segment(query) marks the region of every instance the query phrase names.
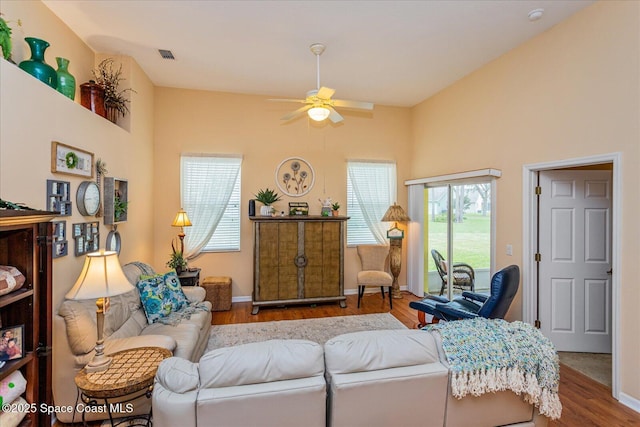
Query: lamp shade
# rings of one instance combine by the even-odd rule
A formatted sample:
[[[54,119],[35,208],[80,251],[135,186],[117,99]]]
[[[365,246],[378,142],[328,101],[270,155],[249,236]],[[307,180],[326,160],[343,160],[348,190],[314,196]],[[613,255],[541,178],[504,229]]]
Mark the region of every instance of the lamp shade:
[[[410,219],[401,206],[394,203],[394,205],[390,206],[381,220],[383,222],[403,222],[410,221]]]
[[[322,107],[315,107],[308,110],[308,115],[312,120],[320,122],[321,121],[325,120],[330,114],[330,110],[326,108]]]
[[[133,290],[134,288],[130,283],[124,273],[120,264],[116,251],[102,251],[90,253],[86,255],[84,266],[75,284],[70,291],[66,294],[66,298],[76,300],[95,299],[114,296]]]
[[[185,227],[192,226],[192,224],[188,217],[186,212],[182,208],[176,215],[173,221],[172,226],[177,227]]]

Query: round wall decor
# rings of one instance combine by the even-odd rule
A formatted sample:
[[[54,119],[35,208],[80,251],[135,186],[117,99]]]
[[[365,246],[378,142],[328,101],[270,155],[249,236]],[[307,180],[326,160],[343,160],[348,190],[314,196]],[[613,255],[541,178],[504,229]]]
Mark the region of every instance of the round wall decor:
[[[93,216],[98,212],[100,205],[100,192],[97,183],[93,181],[83,181],[79,186],[76,195],[77,208],[81,215],[86,216]]]
[[[314,185],[315,179],[315,174],[313,169],[307,161],[301,158],[295,157],[291,157],[282,161],[276,169],[275,178],[277,184],[279,188],[285,195],[293,197],[299,197],[308,193]]]
[[[107,234],[105,249],[108,251],[115,251],[119,256],[121,248],[121,239],[120,235],[118,231],[114,229]]]

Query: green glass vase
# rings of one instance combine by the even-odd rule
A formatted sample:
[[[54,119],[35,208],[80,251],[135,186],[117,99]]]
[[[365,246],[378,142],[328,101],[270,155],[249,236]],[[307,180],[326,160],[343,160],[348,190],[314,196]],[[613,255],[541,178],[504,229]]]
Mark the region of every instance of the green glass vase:
[[[56,71],[57,75],[57,91],[61,93],[72,100],[76,99],[75,98],[76,86],[76,81],[74,76],[69,73],[68,68],[69,64],[69,60],[65,58],[60,57],[56,57],[58,68]]]
[[[31,58],[20,63],[19,67],[25,71],[56,90],[57,87],[57,75],[56,70],[44,61],[45,50],[51,45],[46,41],[31,37],[26,37],[25,40],[28,44],[31,50]]]

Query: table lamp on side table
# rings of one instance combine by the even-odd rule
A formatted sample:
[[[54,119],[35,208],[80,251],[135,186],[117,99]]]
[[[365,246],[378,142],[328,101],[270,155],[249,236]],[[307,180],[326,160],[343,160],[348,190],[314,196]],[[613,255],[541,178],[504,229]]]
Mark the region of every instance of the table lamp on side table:
[[[404,237],[404,231],[397,227],[397,222],[406,222],[411,220],[400,205],[395,204],[390,206],[381,220],[383,222],[395,222],[394,226],[387,231],[387,236],[390,241],[390,248],[389,257],[391,273],[393,277],[392,290],[392,297],[398,299],[403,298],[399,288],[398,277],[401,271],[402,253],[402,241]]]
[[[104,323],[104,309],[109,297],[128,292],[134,289],[123,272],[116,251],[101,251],[86,254],[84,266],[74,286],[66,295],[66,299],[77,300],[96,299],[97,311],[97,339],[94,358],[85,367],[88,372],[99,372],[107,369],[112,359],[104,355],[104,339],[103,335]]]
[[[193,225],[189,219],[185,210],[181,209],[176,215],[171,226],[176,227],[180,227],[180,232],[178,235],[180,239],[181,252],[184,256],[184,239],[185,235],[183,227],[188,227]]]

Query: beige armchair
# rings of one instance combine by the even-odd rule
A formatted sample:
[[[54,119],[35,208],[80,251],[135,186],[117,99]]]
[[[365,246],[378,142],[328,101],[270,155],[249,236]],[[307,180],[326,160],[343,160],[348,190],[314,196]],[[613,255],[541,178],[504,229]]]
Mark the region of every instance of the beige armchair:
[[[389,295],[390,309],[392,309],[392,303],[391,288],[393,281],[393,277],[385,270],[386,260],[389,254],[389,247],[385,245],[358,245],[357,250],[362,266],[362,271],[358,272],[357,276],[358,290],[358,309],[360,306],[360,302],[365,290],[366,286],[379,286],[384,300],[384,287],[388,288]]]

